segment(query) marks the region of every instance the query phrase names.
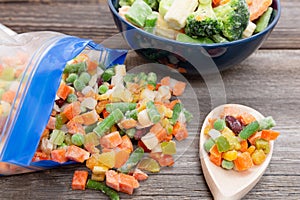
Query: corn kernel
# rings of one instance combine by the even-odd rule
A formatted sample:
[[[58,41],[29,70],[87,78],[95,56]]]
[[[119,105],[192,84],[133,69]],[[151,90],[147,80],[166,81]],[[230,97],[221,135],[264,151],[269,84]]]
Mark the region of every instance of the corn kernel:
[[[105,177],[105,174],[92,174],[91,179],[95,181],[104,181]]]
[[[247,153],[248,151],[251,156],[254,151],[255,151],[256,147],[252,145],[247,149]]]
[[[223,158],[228,161],[232,161],[236,159],[238,154],[237,151],[233,150],[225,152],[222,154],[222,156]]]
[[[251,156],[254,164],[257,165],[261,165],[259,164],[263,163],[266,158],[266,155],[262,149],[258,149],[260,150],[255,150]]]
[[[105,166],[94,166],[92,172],[94,173],[92,174],[100,175],[104,175],[106,172],[107,170],[108,172],[109,168]]]
[[[204,130],[204,134],[207,135],[208,135],[208,134],[211,129],[211,125],[209,124],[205,126]]]
[[[226,127],[221,131],[222,135],[226,136],[224,137],[228,136],[235,136],[235,135],[232,130],[231,130],[227,127]]]

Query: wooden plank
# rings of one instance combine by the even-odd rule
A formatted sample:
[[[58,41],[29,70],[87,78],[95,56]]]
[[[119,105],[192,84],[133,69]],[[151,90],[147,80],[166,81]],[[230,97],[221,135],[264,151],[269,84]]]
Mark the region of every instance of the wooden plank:
[[[109,11],[106,0],[75,1],[58,1],[47,1],[46,3],[41,1],[26,3],[26,0],[21,6],[17,3],[10,3],[0,4],[0,21],[4,24],[18,32],[40,31],[49,30],[56,31],[84,38],[90,38],[98,42],[100,42],[118,32]],[[300,9],[300,1],[282,1],[282,13],[280,21],[270,36],[268,40],[263,43],[262,48],[267,49],[296,49],[300,47],[300,16],[297,14]]]

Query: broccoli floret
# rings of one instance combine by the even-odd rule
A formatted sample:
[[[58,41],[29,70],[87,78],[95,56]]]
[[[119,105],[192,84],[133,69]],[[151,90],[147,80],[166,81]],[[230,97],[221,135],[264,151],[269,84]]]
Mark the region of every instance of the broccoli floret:
[[[211,36],[220,33],[220,32],[222,28],[222,21],[218,20],[213,10],[212,5],[212,0],[200,0],[199,3],[198,9],[190,15],[188,16],[185,30],[186,34],[192,37],[202,37]]]
[[[250,15],[248,7],[246,0],[230,0],[230,1],[223,5],[218,6],[214,8],[214,11],[218,19],[223,22],[223,25],[222,34],[230,41],[236,40],[242,38],[242,34],[243,32],[246,28],[248,24]]]
[[[159,1],[157,0],[144,0],[152,9],[154,11],[158,11],[159,3]]]

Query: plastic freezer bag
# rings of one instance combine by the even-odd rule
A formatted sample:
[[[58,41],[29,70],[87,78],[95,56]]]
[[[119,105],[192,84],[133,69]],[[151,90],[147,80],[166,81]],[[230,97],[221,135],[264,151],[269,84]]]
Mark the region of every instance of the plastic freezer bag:
[[[67,63],[71,60],[82,54],[97,63],[101,63],[102,68],[108,67],[117,64],[122,64],[128,51],[108,49],[90,40],[83,39],[53,32],[33,32],[31,33],[19,34],[7,40],[0,40],[0,133],[0,175],[6,175],[22,173],[45,169],[53,167],[73,163],[69,161],[62,164],[48,160],[33,161],[34,156],[42,135],[48,123],[56,98],[56,93],[60,85],[63,72]],[[96,70],[101,71],[101,69],[98,65]]]

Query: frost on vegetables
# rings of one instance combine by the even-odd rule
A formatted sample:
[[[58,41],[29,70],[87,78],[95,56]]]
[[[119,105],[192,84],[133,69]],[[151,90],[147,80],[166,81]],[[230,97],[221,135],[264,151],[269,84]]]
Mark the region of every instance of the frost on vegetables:
[[[233,41],[249,37],[264,30],[268,25],[274,12],[272,6],[272,0],[184,0],[186,1],[178,0],[119,0],[119,14],[126,20],[136,26],[148,32],[164,37],[187,43],[199,43],[206,44]]]
[[[259,165],[264,162],[270,150],[270,140],[276,140],[280,133],[270,129],[275,126],[275,122],[271,116],[267,117],[257,121],[250,113],[242,112],[238,109],[233,107],[225,107],[223,111],[217,119],[209,119],[209,121],[205,128],[204,134],[206,135],[207,139],[204,144],[204,149],[208,154],[211,162],[218,166],[228,170],[232,169],[238,171],[243,171],[248,169],[255,165]]]
[[[87,55],[81,54],[67,64],[63,73],[62,79],[48,124],[40,140],[39,146],[32,161],[50,160],[60,163],[71,161],[85,163],[91,174],[91,179],[88,180],[87,171],[76,171],[73,179],[72,188],[82,190],[86,188],[99,189],[111,197],[116,198],[115,190],[129,194],[133,193],[134,189],[139,187],[139,181],[147,179],[149,173],[158,173],[163,166],[172,166],[174,162],[173,156],[176,152],[176,141],[184,140],[188,135],[186,125],[192,118],[192,114],[186,110],[180,100],[173,98],[183,94],[187,84],[165,76],[159,83],[156,73],[148,73],[128,74],[124,65],[119,65],[103,70],[98,63],[93,62]]]

